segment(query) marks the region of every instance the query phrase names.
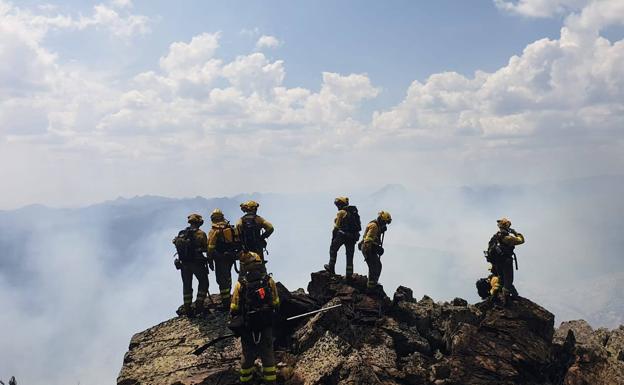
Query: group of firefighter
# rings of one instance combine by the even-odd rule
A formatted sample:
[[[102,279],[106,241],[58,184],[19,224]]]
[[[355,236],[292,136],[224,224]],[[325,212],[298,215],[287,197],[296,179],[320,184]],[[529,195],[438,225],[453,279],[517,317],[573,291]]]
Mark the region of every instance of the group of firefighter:
[[[240,383],[245,384],[253,380],[255,359],[259,357],[262,362],[262,381],[266,384],[276,384],[277,370],[273,347],[273,318],[279,311],[280,301],[275,282],[266,269],[265,252],[268,239],[274,231],[273,225],[257,214],[259,204],[251,200],[239,205],[244,215],[232,226],[220,209],[216,209],[210,214],[211,226],[208,235],[200,229],[204,222],[201,214],[188,215],[188,227],[178,233],[173,242],[177,251],[175,265],[181,272],[183,287],[183,305],[177,310],[180,316],[195,317],[204,314],[206,300],[213,301],[208,296],[208,270],[214,270],[220,293],[219,308],[230,313],[228,327],[241,338],[242,356],[240,368]],[[385,231],[393,219],[388,211],[380,211],[375,219],[368,223],[360,240],[362,228],[357,208],[349,203],[349,197],[338,197],[333,201],[338,210],[334,223],[329,253],[329,262],[323,266],[327,273],[336,276],[335,267],[339,249],[344,245],[346,253],[346,269],[345,280],[350,283],[353,278],[353,264],[356,244],[363,255],[368,267],[367,293],[374,295],[383,291],[378,283],[382,268],[381,257],[384,252],[383,243]],[[487,260],[491,263],[490,276],[477,282],[478,291],[483,298],[500,299],[506,304],[509,297],[518,295],[513,283],[513,272],[514,246],[524,243],[524,236],[511,228],[511,223],[506,217],[497,221],[499,231],[493,236],[485,253]],[[192,281],[194,275],[198,279],[197,295],[194,304]],[[238,272],[239,276],[232,291],[232,267]]]

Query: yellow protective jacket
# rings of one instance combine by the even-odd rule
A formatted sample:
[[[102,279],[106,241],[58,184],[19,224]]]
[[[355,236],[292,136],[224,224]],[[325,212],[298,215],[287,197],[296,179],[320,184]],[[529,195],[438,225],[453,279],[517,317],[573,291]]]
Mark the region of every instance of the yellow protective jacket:
[[[516,233],[516,235],[510,233],[503,238],[502,237],[501,242],[509,246],[514,246],[524,244],[525,240],[524,236],[520,233]]]
[[[207,253],[209,257],[214,258],[217,253],[217,245],[220,237],[223,236],[223,241],[227,243],[233,243],[236,239],[236,228],[232,229],[229,224],[229,222],[224,220],[225,221],[221,221],[213,223],[211,228],[208,234],[207,245]]]
[[[334,221],[334,228],[336,229],[340,229],[343,221],[347,215],[347,211],[343,209],[342,209],[338,211],[336,217]]]
[[[241,309],[241,297],[242,285],[240,281],[237,281],[232,294],[230,308],[230,313],[235,314]],[[280,306],[280,301],[279,296],[275,282],[272,277],[269,277],[269,285],[271,290],[272,298],[272,304],[274,309]]]
[[[489,279],[490,285],[490,292],[489,290],[490,295],[496,295],[501,288],[501,281],[499,277],[497,276],[491,276],[490,281]]]
[[[366,227],[363,237],[363,241],[366,245],[366,243],[370,243],[378,245],[381,245],[381,235],[382,233],[379,225],[377,221],[371,221]]]

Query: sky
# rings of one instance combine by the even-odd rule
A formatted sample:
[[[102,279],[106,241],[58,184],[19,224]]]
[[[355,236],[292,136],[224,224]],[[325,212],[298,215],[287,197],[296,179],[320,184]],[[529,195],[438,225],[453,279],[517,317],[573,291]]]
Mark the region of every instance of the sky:
[[[150,194],[169,196],[220,196],[252,191],[292,192],[364,189],[395,182],[410,187],[539,181],[621,173],[623,163],[622,134],[624,91],[624,3],[614,0],[437,1],[433,2],[316,1],[182,2],[114,0],[106,2],[67,1],[49,2],[0,0],[0,178],[8,183],[0,199],[0,208],[9,209],[35,203],[66,207],[83,205],[117,197]]]
[[[257,191],[280,194],[263,196],[261,210],[278,228],[271,242],[276,274],[290,287],[305,286],[309,271],[320,267],[325,258],[335,195],[350,195],[368,221],[380,206],[392,211],[394,219],[385,256],[400,263],[385,263],[383,277],[389,293],[400,283],[440,300],[459,295],[475,301],[473,281],[486,273],[481,251],[499,216],[508,214],[529,239],[519,252],[522,263],[517,282],[523,293],[560,314],[588,317],[608,309],[609,327],[622,318],[607,282],[622,283],[619,228],[624,157],[624,3],[618,0],[346,1],[184,1],[21,1],[0,0],[0,153],[0,211],[35,204],[77,208],[122,196],[217,197]],[[0,314],[11,348],[5,350],[3,374],[52,383],[109,383],[116,375],[130,335],[172,316],[171,309],[180,303],[179,280],[170,263],[171,237],[190,210],[209,210],[189,203],[165,215],[151,198],[142,198],[156,205],[155,214],[122,207],[121,214],[88,207],[70,214],[38,207],[0,212],[7,217],[0,239],[7,244],[0,262],[0,304],[11,311]],[[129,240],[118,220],[127,214],[129,227],[137,229],[143,214],[154,230]],[[560,308],[587,294],[602,296],[583,309]],[[294,225],[304,214],[315,216],[299,224],[308,238]],[[227,214],[233,219],[238,213],[235,198]],[[387,194],[372,194],[382,186],[394,185]],[[131,245],[122,254],[117,247],[123,241]],[[21,276],[5,266],[21,265]],[[365,270],[361,257],[356,263],[359,273]]]

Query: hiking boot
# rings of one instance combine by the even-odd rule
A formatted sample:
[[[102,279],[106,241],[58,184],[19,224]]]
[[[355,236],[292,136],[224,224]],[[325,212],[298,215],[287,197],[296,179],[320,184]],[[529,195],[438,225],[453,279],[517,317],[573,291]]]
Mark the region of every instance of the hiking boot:
[[[334,265],[326,264],[324,266],[325,271],[333,275],[337,274],[335,272],[335,267]]]
[[[203,301],[196,301],[195,303],[194,316],[200,316],[204,314],[205,310],[204,304]]]
[[[184,304],[176,311],[177,315],[182,317],[183,316],[192,317],[194,316],[194,312],[192,307],[191,304]]]
[[[374,295],[379,293],[379,288],[382,286],[378,284],[374,285],[376,286],[367,286],[366,291],[366,293],[370,295]]]

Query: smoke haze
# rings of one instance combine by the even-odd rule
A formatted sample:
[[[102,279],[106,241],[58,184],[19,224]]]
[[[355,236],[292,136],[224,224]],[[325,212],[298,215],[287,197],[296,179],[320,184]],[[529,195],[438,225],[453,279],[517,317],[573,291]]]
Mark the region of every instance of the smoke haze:
[[[179,274],[172,265],[172,236],[186,225],[185,218],[191,211],[206,215],[219,206],[232,222],[241,215],[237,204],[251,198],[261,202],[259,213],[275,224],[276,232],[269,240],[269,270],[291,290],[307,286],[310,272],[320,270],[326,261],[334,213],[333,197],[344,193],[257,194],[215,199],[173,199],[150,197],[117,200],[79,209],[51,209],[39,205],[0,213],[0,272],[1,376],[15,375],[22,383],[69,384],[74,383],[109,384],[115,380],[131,335],[172,317],[182,298]],[[514,228],[526,235],[527,243],[517,248],[520,267],[516,283],[520,293],[555,311],[558,321],[583,317],[596,326],[615,326],[624,322],[624,306],[620,294],[624,285],[624,267],[619,251],[624,245],[618,229],[624,204],[616,198],[624,193],[624,177],[602,177],[522,186],[485,186],[408,190],[399,185],[390,185],[372,194],[363,192],[351,194],[351,202],[359,207],[363,223],[373,219],[380,208],[391,212],[394,219],[387,232],[381,282],[390,296],[398,285],[410,286],[417,297],[427,294],[437,300],[449,300],[457,296],[476,302],[475,280],[488,274],[482,252],[495,229],[495,219],[504,215],[511,217]],[[365,275],[367,268],[359,251],[355,259],[355,271]],[[337,272],[344,273],[344,250],[340,250]],[[211,292],[218,291],[211,273]]]

